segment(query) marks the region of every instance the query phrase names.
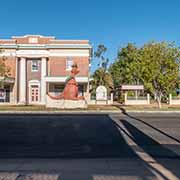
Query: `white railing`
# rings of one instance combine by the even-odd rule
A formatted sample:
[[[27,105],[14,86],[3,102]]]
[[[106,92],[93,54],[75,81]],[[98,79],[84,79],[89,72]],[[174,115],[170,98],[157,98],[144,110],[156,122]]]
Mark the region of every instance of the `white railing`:
[[[92,98],[90,93],[86,93],[88,94],[85,94],[85,98],[89,106],[90,105],[112,105],[113,103],[113,93],[111,93],[111,95],[107,97],[107,100],[96,100],[96,98],[94,97]]]
[[[172,96],[172,94],[169,94],[169,104],[172,105],[180,105],[180,97],[175,96],[177,97]]]
[[[148,98],[144,96],[133,97],[131,96],[128,97],[127,95],[127,100],[146,100]]]
[[[149,105],[150,103],[150,96],[148,93],[146,97],[144,96],[132,97],[128,97],[127,93],[125,93],[124,100],[124,104],[127,105]]]

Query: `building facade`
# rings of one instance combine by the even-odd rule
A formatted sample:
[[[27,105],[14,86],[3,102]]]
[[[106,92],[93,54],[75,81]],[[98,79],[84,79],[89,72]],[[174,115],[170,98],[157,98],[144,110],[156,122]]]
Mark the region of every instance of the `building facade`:
[[[6,58],[5,62],[7,66],[10,70],[10,75],[7,77],[0,77],[0,80],[3,81],[3,88],[6,94],[5,99],[1,98],[0,103],[15,104],[39,104],[46,105],[46,96],[48,92],[54,95],[58,94],[62,92],[64,88],[66,78],[70,73],[72,64],[77,63],[80,73],[77,75],[76,80],[79,85],[79,94],[84,95],[89,92],[89,72],[91,56],[91,46],[88,40],[58,40],[53,37],[49,37],[37,35],[25,35],[27,36],[12,37],[12,39],[6,40],[0,40],[0,50],[2,50],[0,56]]]

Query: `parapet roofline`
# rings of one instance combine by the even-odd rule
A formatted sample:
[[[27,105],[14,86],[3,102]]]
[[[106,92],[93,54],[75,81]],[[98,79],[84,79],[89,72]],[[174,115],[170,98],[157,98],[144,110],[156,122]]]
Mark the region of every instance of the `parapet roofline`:
[[[89,40],[69,39],[68,40],[62,39],[55,39],[55,37],[51,36],[33,35],[27,35],[23,36],[15,36],[11,37],[14,39],[4,39],[6,40],[0,39],[0,47],[9,48],[19,48],[17,49],[24,48],[28,48],[30,47],[35,48],[42,47],[50,49],[48,48],[91,48],[91,44],[90,44]],[[32,43],[28,41],[28,37],[29,38],[34,38],[32,37],[36,37],[40,40]],[[41,41],[41,39],[49,39],[45,42]],[[27,39],[27,40],[24,41],[23,39]],[[20,40],[22,39],[23,41]],[[13,46],[15,47],[12,47]]]
[[[50,39],[50,41],[58,41],[56,42],[60,41],[61,42],[62,41],[67,42],[71,41],[72,42],[89,42],[89,40],[85,39],[76,39],[78,40],[74,39],[70,40],[72,39]]]
[[[19,38],[17,39],[21,38],[34,37],[47,38],[55,39],[55,36],[50,36],[36,35],[32,35],[34,34],[30,35],[18,36],[13,36],[10,38],[15,39],[16,39]]]
[[[39,44],[17,44],[19,45],[15,44],[0,44],[0,49],[76,49],[74,48],[81,49],[90,49],[92,48],[90,44],[55,44],[57,45],[53,44],[43,44],[45,45]]]
[[[60,44],[88,44],[90,43],[89,40],[85,39],[50,39],[50,37],[42,37],[44,40],[44,38],[48,38],[49,39],[49,43],[45,43],[48,44],[53,44],[54,41],[55,45],[57,42],[57,45],[59,41]],[[17,37],[13,36],[12,38],[14,39],[0,39],[0,42],[6,42],[4,43],[8,42],[11,42],[16,44],[16,40],[19,39],[23,38],[21,37]],[[36,44],[36,43],[27,43],[30,44]],[[23,43],[19,43],[17,44],[21,44]],[[40,43],[37,43],[37,45],[38,44]]]
[[[34,37],[47,38],[51,40],[49,41],[73,41],[71,42],[75,41],[73,42],[80,41],[85,41],[89,42],[89,40],[85,39],[56,39],[56,37],[54,36],[50,36],[36,35],[32,35],[34,34],[30,35],[18,36],[14,36],[10,37],[12,38],[12,40],[21,38]]]
[[[11,41],[15,42],[17,40],[13,39],[0,39],[0,41]]]

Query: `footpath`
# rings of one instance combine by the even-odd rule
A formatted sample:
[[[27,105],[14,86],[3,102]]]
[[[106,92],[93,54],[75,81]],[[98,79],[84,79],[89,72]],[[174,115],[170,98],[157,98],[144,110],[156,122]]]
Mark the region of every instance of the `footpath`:
[[[121,114],[130,113],[148,113],[146,114],[155,113],[180,113],[180,106],[173,106],[163,105],[161,109],[158,108],[157,105],[141,106],[125,106],[116,104],[111,106],[107,105],[106,106],[92,105],[90,106],[86,109],[63,109],[47,108],[44,106],[0,106],[0,114],[63,114],[68,113],[72,114],[89,113],[95,114],[102,113],[117,113]]]

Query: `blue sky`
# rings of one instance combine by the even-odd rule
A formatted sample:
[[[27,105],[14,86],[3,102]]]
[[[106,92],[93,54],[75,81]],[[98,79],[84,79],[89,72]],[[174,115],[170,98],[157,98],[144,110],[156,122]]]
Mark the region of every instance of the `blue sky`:
[[[108,49],[107,55],[112,63],[117,55],[118,48],[124,46],[129,42],[135,43],[139,46],[146,42],[153,40],[161,41],[165,40],[170,41],[175,41],[177,45],[180,45],[180,0],[104,0],[0,0],[0,38],[9,38],[14,35],[36,34],[47,35],[53,35],[60,39],[89,39],[91,42],[94,48],[99,44],[105,44]],[[92,65],[92,71],[97,68],[97,60],[94,59]]]

